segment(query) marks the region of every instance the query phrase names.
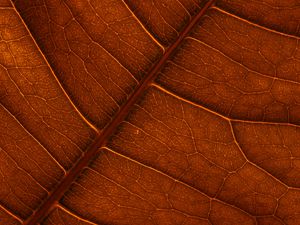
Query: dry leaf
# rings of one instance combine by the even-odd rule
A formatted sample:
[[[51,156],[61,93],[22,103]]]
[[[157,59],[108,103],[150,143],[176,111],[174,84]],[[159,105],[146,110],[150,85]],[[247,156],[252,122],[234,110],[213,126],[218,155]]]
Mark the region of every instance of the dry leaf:
[[[94,224],[117,225],[242,225],[300,225],[300,3],[296,0],[235,0],[143,0],[14,0],[0,0],[0,124],[0,224],[49,225],[89,225]]]

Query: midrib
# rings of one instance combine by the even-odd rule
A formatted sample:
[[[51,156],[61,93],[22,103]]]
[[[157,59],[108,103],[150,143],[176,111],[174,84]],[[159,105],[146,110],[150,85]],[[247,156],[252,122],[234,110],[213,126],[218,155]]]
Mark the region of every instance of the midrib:
[[[154,80],[160,70],[167,60],[175,51],[192,29],[197,23],[207,10],[207,9],[213,5],[214,0],[209,0],[203,7],[199,12],[190,22],[180,34],[176,40],[165,52],[163,56],[150,70],[147,76],[144,77],[131,95],[126,103],[122,106],[120,110],[115,116],[112,120],[111,123],[106,126],[103,131],[83,154],[76,164],[68,171],[66,175],[57,186],[55,190],[51,192],[49,196],[40,206],[24,223],[26,225],[35,225],[41,222],[55,206],[61,198],[69,188],[72,183],[77,177],[80,173],[84,167],[88,166],[89,163],[97,153],[101,147],[105,146],[108,139],[114,132],[118,126],[125,118],[128,114],[131,108],[136,102],[140,97],[147,89]]]

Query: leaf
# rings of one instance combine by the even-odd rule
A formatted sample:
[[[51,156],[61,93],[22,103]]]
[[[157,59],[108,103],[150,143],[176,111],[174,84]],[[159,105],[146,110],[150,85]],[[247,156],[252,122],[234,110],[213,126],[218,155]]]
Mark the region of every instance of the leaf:
[[[0,0],[0,124],[0,224],[52,225],[133,224],[189,224],[272,225],[282,224],[295,225],[300,223],[300,96],[300,63],[299,40],[300,6],[297,1],[215,0],[154,0],[150,1],[126,0],[78,0],[14,1]]]

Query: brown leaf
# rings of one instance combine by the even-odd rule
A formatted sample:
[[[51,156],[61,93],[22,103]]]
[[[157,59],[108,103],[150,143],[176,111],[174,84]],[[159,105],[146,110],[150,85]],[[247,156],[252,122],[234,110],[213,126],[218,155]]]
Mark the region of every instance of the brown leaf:
[[[49,225],[91,225],[96,224],[123,225],[127,224],[162,225],[184,224],[193,225],[241,225],[300,224],[300,55],[299,48],[300,6],[297,1],[211,0],[100,0],[48,0],[42,1],[0,0],[0,189],[0,224]]]

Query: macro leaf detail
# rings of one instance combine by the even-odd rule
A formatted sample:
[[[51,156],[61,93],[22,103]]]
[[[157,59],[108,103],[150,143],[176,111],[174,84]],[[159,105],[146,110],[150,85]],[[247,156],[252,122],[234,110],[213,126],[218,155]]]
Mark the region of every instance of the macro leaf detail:
[[[300,225],[300,76],[300,5],[296,1],[214,0],[48,0],[42,1],[0,0],[0,225],[93,225],[97,224],[120,225],[169,225],[173,224],[204,225],[240,224],[253,225]]]

